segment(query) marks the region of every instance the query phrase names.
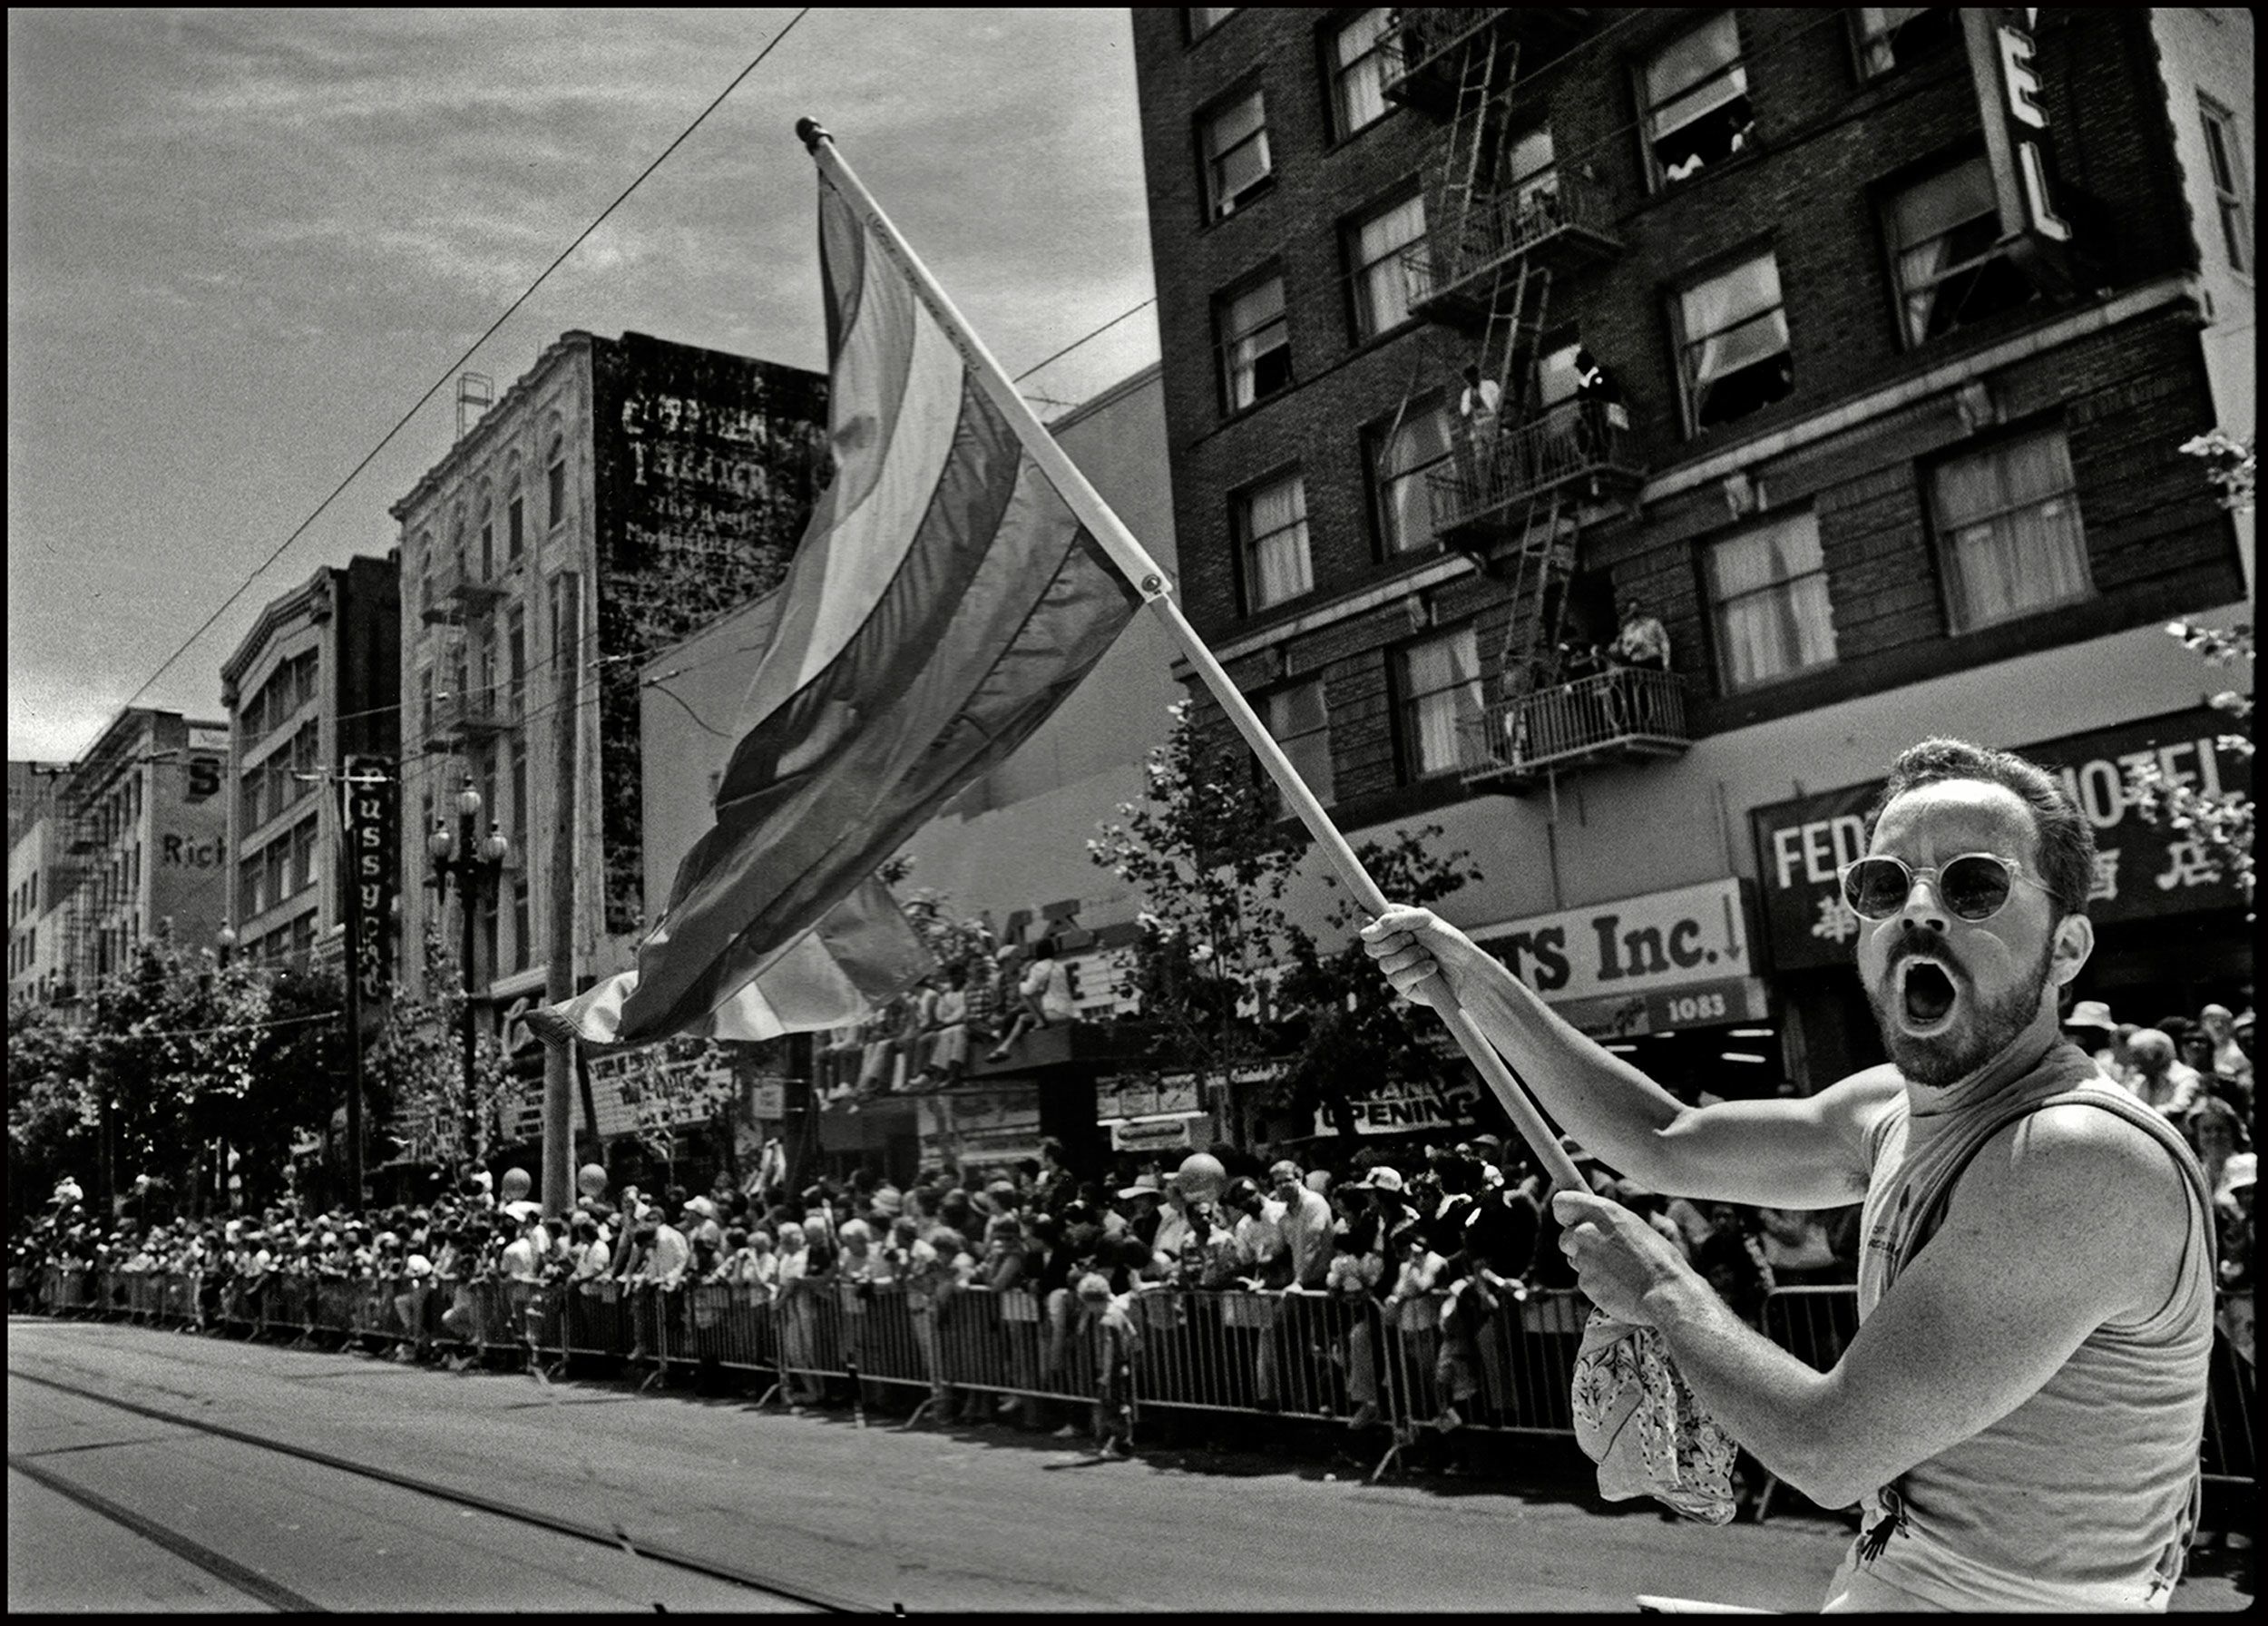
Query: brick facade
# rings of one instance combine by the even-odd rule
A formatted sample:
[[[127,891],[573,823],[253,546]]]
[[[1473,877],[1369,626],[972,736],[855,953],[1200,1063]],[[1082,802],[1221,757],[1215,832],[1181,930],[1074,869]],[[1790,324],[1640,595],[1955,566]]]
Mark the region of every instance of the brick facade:
[[[1558,167],[1605,196],[1618,255],[1553,280],[1547,328],[1560,341],[1580,337],[1622,384],[1649,478],[1636,504],[1598,503],[1586,514],[1572,595],[1593,618],[1635,595],[1667,624],[1696,738],[2132,626],[2242,592],[2233,532],[2178,444],[2213,421],[2194,301],[2182,293],[2197,265],[2146,17],[2116,10],[2043,11],[2034,35],[2052,198],[2073,232],[2076,284],[1910,347],[1904,342],[1884,209],[1901,187],[1984,151],[1977,92],[1960,39],[1869,83],[1844,10],[1750,9],[1735,14],[1755,122],[1746,149],[1677,185],[1648,192],[1639,90],[1646,57],[1707,14],[1667,9],[1592,11],[1572,44],[1530,44],[1519,97],[1551,127]],[[1347,221],[1427,171],[1447,138],[1443,121],[1403,107],[1340,142],[1331,139],[1330,42],[1356,11],[1246,9],[1192,44],[1178,11],[1133,13],[1185,605],[1197,627],[1232,656],[1282,642],[1230,668],[1256,692],[1282,677],[1324,675],[1340,813],[1350,826],[1461,798],[1455,777],[1410,786],[1395,744],[1393,652],[1413,638],[1471,624],[1492,693],[1510,590],[1427,547],[1389,557],[1379,536],[1364,436],[1408,397],[1454,387],[1472,337],[1422,321],[1358,342],[1350,295]],[[2094,593],[2087,599],[1959,635],[1950,632],[1939,546],[1926,512],[1932,462],[2047,425],[2067,437]],[[1677,478],[1726,452],[1765,493],[1764,514],[1813,509],[1827,573],[1837,653],[1833,663],[1739,694],[1722,693],[1701,564],[1702,545],[1734,528],[1719,478]],[[1789,397],[1733,423],[1688,436],[1681,420],[1670,303],[1695,273],[1768,245],[1780,270],[1794,380]],[[1296,466],[1305,483],[1314,592],[1255,615],[1245,611],[1232,515],[1235,495],[1257,478]],[[1218,296],[1270,265],[1285,278],[1292,387],[1239,414],[1223,411],[1214,320]],[[1256,86],[1264,93],[1273,185],[1208,223],[1198,129],[1205,110]],[[1926,385],[1948,367],[1981,378],[1991,409],[1972,423],[1955,381]],[[1382,588],[1383,603],[1332,621],[1331,603]],[[1821,419],[1847,410],[1855,421],[1825,434]]]

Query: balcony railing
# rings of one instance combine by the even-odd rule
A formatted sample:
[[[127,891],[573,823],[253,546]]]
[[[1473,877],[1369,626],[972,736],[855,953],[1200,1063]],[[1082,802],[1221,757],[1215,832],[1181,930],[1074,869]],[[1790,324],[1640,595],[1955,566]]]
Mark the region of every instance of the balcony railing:
[[[1402,7],[1397,24],[1385,35],[1383,47],[1382,88],[1386,98],[1438,112],[1447,112],[1446,104],[1435,109],[1430,103],[1452,102],[1456,86],[1452,52],[1496,21],[1507,7]]]
[[[500,693],[482,691],[471,693],[437,695],[435,700],[430,737],[435,742],[491,736],[516,726],[518,719]]]
[[[1398,23],[1384,37],[1382,90],[1385,97],[1443,119],[1454,111],[1464,59],[1462,48],[1489,26],[1503,26],[1516,34],[1523,46],[1539,52],[1538,62],[1564,50],[1590,29],[1592,8],[1527,5],[1513,7],[1412,7],[1400,10]]]
[[[1598,401],[1568,401],[1556,405],[1532,421],[1506,428],[1491,437],[1473,436],[1461,426],[1452,434],[1452,456],[1442,468],[1427,475],[1435,531],[1445,538],[1463,529],[1507,533],[1520,522],[1510,506],[1560,484],[1580,480],[1625,488],[1643,482],[1645,468],[1633,439],[1627,409],[1618,404]]]
[[[486,612],[505,595],[503,587],[483,577],[469,568],[453,561],[437,565],[425,583],[420,615],[425,622],[452,622]]]
[[[1544,774],[1610,759],[1681,755],[1689,745],[1682,681],[1675,672],[1627,666],[1493,704],[1461,727],[1460,744],[1464,782],[1500,781],[1524,782]]]
[[[1524,256],[1532,263],[1560,271],[1618,255],[1624,246],[1614,233],[1610,200],[1604,189],[1575,174],[1555,174],[1547,181],[1499,196],[1477,200],[1470,208],[1435,222],[1424,241],[1403,251],[1412,312],[1430,319],[1471,324],[1484,323],[1491,314],[1492,273]]]

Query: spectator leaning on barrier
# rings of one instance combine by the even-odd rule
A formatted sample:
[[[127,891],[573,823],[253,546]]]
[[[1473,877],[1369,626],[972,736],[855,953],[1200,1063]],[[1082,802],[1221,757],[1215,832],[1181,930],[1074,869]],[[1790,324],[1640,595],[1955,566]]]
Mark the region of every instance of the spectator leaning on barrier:
[[[1288,1259],[1290,1285],[1315,1291],[1324,1287],[1331,1259],[1334,1221],[1331,1205],[1324,1195],[1307,1186],[1298,1164],[1287,1160],[1276,1162],[1268,1171],[1273,1193],[1282,1210],[1278,1224]]]

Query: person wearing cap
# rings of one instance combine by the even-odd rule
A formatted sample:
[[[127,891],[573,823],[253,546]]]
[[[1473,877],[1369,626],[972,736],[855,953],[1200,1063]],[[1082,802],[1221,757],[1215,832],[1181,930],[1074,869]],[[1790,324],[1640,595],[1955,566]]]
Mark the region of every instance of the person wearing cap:
[[[2179,1576],[2193,1520],[2214,1328],[2209,1199],[2196,1161],[2175,1128],[2115,1086],[2058,1030],[2059,1000],[2093,953],[2094,830],[2056,774],[2010,753],[1934,739],[1901,753],[1862,825],[1863,847],[1837,877],[1859,926],[1854,965],[1890,1060],[1807,1095],[1691,1106],[1574,1028],[1464,934],[1424,908],[1388,907],[1361,935],[1398,994],[1430,1004],[1436,976],[1552,1116],[1620,1171],[1658,1190],[1746,1207],[1817,1210],[1865,1201],[1857,1337],[1830,1371],[1815,1371],[1755,1332],[1637,1215],[1598,1194],[1561,1191],[1551,1200],[1583,1291],[1610,1318],[1652,1329],[1702,1407],[1767,1470],[1826,1508],[1864,1501],[1863,1530],[1830,1582],[1825,1609],[2163,1609]]]
[[[1122,1230],[1148,1247],[1153,1246],[1161,1221],[1163,1193],[1160,1179],[1155,1172],[1146,1172],[1116,1191],[1111,1213],[1120,1219]]]

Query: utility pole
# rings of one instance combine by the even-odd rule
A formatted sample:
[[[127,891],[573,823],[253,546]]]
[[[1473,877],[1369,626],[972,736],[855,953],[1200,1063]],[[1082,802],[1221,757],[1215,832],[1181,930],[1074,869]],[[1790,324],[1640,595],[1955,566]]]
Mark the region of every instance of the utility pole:
[[[579,768],[582,622],[579,574],[567,572],[553,579],[552,655],[555,677],[554,754],[557,769],[552,802],[548,902],[550,947],[546,978],[546,1003],[555,1005],[573,997],[577,863],[576,815]],[[572,1199],[573,1146],[571,1109],[576,1073],[576,1041],[545,1045],[541,1199],[546,1215],[566,1213]]]

